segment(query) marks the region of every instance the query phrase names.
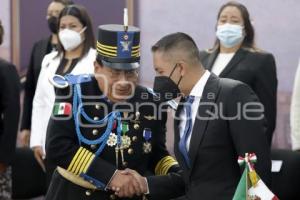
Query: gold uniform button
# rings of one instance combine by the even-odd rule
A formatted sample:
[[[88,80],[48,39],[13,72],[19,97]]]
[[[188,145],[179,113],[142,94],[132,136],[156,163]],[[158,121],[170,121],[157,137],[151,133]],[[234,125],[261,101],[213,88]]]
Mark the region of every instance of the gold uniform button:
[[[128,154],[131,155],[134,153],[134,150],[131,148],[128,149]]]
[[[115,200],[116,198],[117,197],[113,194],[111,194],[110,197],[111,200]]]
[[[95,115],[94,119],[95,121],[99,120],[99,117],[96,117]]]
[[[132,139],[132,141],[137,141],[137,136],[133,136]]]
[[[139,129],[139,125],[138,124],[134,124],[134,129],[137,130]]]
[[[96,129],[95,128],[92,132],[92,133],[94,136],[98,135],[98,130]]]
[[[92,150],[96,149],[96,147],[98,146],[94,145],[89,146],[92,148],[90,149],[94,149]]]
[[[85,194],[87,195],[85,196],[89,196],[93,193],[89,190],[86,190]]]
[[[98,111],[100,109],[100,105],[98,104],[96,104],[95,107]]]

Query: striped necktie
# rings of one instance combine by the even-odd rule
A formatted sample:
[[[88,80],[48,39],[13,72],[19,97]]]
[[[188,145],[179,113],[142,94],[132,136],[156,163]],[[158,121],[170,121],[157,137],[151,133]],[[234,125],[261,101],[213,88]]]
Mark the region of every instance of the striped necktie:
[[[191,108],[195,97],[193,96],[187,96],[184,105],[184,107],[186,111],[186,124],[184,130],[184,132],[179,142],[179,149],[184,158],[185,161],[188,167],[190,168],[190,161],[186,145],[188,139],[192,131],[192,112]]]

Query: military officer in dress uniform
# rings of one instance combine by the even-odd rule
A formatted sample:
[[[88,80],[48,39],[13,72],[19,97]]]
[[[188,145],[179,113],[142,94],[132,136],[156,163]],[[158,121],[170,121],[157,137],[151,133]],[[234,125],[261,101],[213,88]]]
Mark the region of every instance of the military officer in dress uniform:
[[[69,75],[63,77],[56,75],[49,80],[57,87],[56,93],[57,97],[53,110],[53,114],[50,120],[47,133],[46,150],[49,161],[58,166],[53,176],[51,184],[45,200],[57,200],[118,199],[113,189],[118,192],[118,187],[125,184],[131,195],[136,192],[140,193],[138,182],[128,175],[122,174],[121,170],[128,168],[133,169],[144,175],[149,172],[158,175],[180,170],[178,164],[168,153],[165,146],[166,136],[166,112],[161,113],[154,96],[149,89],[137,85],[139,63],[140,59],[140,30],[134,26],[112,25],[103,25],[98,27],[97,57],[95,63],[95,76],[81,75],[77,76]],[[131,199],[142,199],[144,195],[136,196]]]

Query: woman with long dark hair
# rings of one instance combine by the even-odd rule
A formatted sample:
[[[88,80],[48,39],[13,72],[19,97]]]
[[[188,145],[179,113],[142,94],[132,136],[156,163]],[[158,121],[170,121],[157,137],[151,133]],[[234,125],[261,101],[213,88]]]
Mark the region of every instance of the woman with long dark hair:
[[[72,5],[64,8],[60,14],[58,25],[58,36],[59,40],[58,47],[58,51],[53,52],[45,56],[42,63],[42,68],[39,77],[33,103],[31,131],[30,146],[34,151],[35,157],[43,169],[47,171],[48,177],[47,182],[49,182],[55,166],[51,167],[51,164],[47,163],[45,168],[44,159],[46,158],[45,145],[47,126],[52,112],[52,108],[55,100],[55,93],[53,85],[49,81],[54,74],[63,75],[71,73],[72,74],[91,74],[94,72],[94,68],[93,61],[94,63],[96,53],[94,48],[95,42],[91,21],[85,8],[79,5]]]
[[[249,13],[246,7],[240,3],[236,2],[228,2],[221,7],[217,16],[216,35],[217,39],[213,48],[200,53],[202,63],[206,69],[211,71],[220,77],[225,78],[229,78],[241,81],[249,85],[259,98],[264,107],[266,122],[266,135],[269,143],[271,146],[272,138],[276,123],[276,112],[277,78],[275,61],[273,55],[257,48],[255,44],[255,33],[251,22]]]

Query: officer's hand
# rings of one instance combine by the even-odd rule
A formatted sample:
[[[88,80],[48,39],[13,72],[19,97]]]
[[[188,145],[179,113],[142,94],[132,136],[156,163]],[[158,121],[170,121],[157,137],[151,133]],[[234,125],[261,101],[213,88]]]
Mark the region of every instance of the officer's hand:
[[[114,191],[117,196],[121,198],[124,197],[132,197],[135,195],[141,195],[142,191],[138,181],[132,175],[128,174],[126,175],[121,173],[123,172],[119,170],[118,169],[116,173],[114,176],[111,181],[109,185],[109,188]]]
[[[19,136],[20,143],[21,147],[27,147],[29,146],[30,136],[30,131],[29,129],[26,129],[22,130]]]
[[[33,149],[35,158],[45,173],[45,171],[46,171],[44,162],[44,158],[45,156],[43,152],[42,146],[37,146],[33,147]]]

